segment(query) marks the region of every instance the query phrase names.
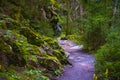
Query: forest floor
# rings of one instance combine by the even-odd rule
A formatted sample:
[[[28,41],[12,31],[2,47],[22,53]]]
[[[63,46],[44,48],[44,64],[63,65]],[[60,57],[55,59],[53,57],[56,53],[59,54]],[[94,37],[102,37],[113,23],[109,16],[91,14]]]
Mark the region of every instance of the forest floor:
[[[94,63],[95,59],[94,56],[87,53],[82,50],[82,45],[75,45],[77,44],[70,42],[72,41],[64,40],[58,40],[58,41],[63,49],[64,49],[66,53],[69,57],[70,58],[68,58],[71,64],[72,64],[71,66],[67,66],[65,67],[62,75],[56,78],[58,79],[55,80],[93,80],[94,68]]]

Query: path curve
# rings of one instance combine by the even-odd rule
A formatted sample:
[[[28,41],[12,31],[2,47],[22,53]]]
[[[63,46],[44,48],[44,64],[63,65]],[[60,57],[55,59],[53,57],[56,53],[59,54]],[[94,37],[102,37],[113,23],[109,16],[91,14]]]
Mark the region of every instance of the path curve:
[[[72,41],[64,40],[58,40],[58,41],[63,49],[64,49],[66,53],[69,57],[69,60],[72,65],[73,66],[67,66],[64,68],[63,75],[59,77],[58,76],[56,80],[93,80],[94,68],[94,63],[95,59],[94,56],[93,56],[82,51],[82,47],[81,45],[77,45],[71,42]]]

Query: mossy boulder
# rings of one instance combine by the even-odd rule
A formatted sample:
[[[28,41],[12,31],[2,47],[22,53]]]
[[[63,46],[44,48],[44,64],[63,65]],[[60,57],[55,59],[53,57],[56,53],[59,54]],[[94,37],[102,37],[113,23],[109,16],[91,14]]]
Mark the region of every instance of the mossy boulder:
[[[58,42],[49,37],[42,36],[42,39],[46,42],[54,49],[61,49],[61,48],[58,43]]]
[[[59,45],[56,41],[51,38],[50,38],[43,36],[42,36],[38,33],[35,31],[43,32],[46,36],[46,33],[49,34],[49,31],[51,33],[50,29],[52,30],[51,26],[47,23],[49,23],[49,21],[41,23],[44,20],[40,19],[41,15],[40,14],[44,12],[40,12],[41,10],[41,8],[38,1],[34,1],[34,0],[31,2],[24,0],[20,1],[8,0],[1,0],[0,3],[0,76],[3,76],[3,79],[5,76],[5,79],[8,78],[8,80],[50,80],[45,76],[48,72],[49,73],[53,75],[52,73],[55,73],[61,70],[63,66],[63,64],[67,63],[67,58]],[[41,69],[42,71],[41,67],[45,68],[45,70],[47,73],[39,72]],[[34,3],[38,4],[30,9],[29,9]],[[32,30],[36,28],[33,27],[40,27],[38,28],[42,30]],[[37,25],[33,26],[31,26],[35,24]],[[50,28],[46,28],[47,27],[48,27]],[[24,73],[25,71],[25,75]]]
[[[29,28],[27,27],[25,27],[20,30],[20,34],[24,35],[27,39],[29,43],[35,45],[40,46],[45,43],[44,42],[42,39],[39,34],[37,34]]]
[[[7,29],[6,24],[4,20],[0,20],[0,29]]]
[[[5,41],[0,38],[0,53],[3,54],[11,54],[12,52],[11,46],[6,43]]]
[[[25,27],[21,29],[20,32],[20,33],[26,37],[27,37],[29,43],[34,44],[32,45],[42,46],[43,44],[47,44],[47,46],[49,46],[53,49],[61,49],[61,48],[57,42],[58,41],[56,41],[49,37],[42,36],[33,30],[27,27]]]
[[[2,41],[2,42],[1,46],[2,44],[4,49],[5,47],[5,49],[0,50],[4,52],[6,48],[8,48],[6,49],[10,51],[5,51],[7,52],[5,53],[10,52],[11,49],[11,53],[12,52],[14,53],[10,55],[14,55],[13,54],[17,56],[17,55],[22,56],[29,55],[27,56],[34,55],[41,56],[41,57],[45,55],[41,54],[40,50],[39,52],[39,47],[35,45],[33,45],[27,42],[27,39],[23,36],[18,34],[13,31],[9,30],[7,30],[2,36],[3,41],[4,39],[4,43],[1,39],[0,41]],[[6,45],[5,43],[6,41]],[[31,59],[33,59],[32,57]]]
[[[66,56],[62,49],[57,42],[58,41],[56,41],[51,38],[43,36],[41,36],[37,33],[33,31],[29,28],[25,28],[27,27],[23,28],[22,28],[20,32],[20,33],[26,37],[27,37],[28,42],[39,47],[41,47],[46,51],[46,55],[47,53],[48,55],[57,57],[60,61],[61,63],[66,64],[68,63],[67,57]]]
[[[39,69],[41,67],[45,68],[48,72],[48,73],[51,72],[55,74],[55,70],[62,70],[62,64],[65,62],[67,62],[67,59],[64,53],[57,43],[56,42],[55,45],[59,47],[57,48],[53,47],[50,45],[51,43],[48,43],[48,41],[44,41],[41,36],[36,33],[34,33],[30,28],[26,34],[22,33],[19,33],[19,31],[13,30],[0,30],[0,59],[1,57],[0,65],[2,66],[1,70],[4,71],[5,71],[7,68],[9,72],[9,70],[8,66],[13,66],[17,68],[20,67],[20,68],[35,69]],[[31,42],[31,41],[36,41],[32,43]],[[49,40],[49,39],[50,38],[46,39]],[[50,39],[51,41],[53,40],[51,39]],[[40,51],[43,50],[43,52]],[[54,43],[52,43],[53,45]],[[35,38],[36,37],[38,38]]]
[[[17,29],[17,30],[21,29],[22,25],[22,23],[21,25],[18,21],[11,18],[5,15],[1,14],[0,15],[0,29],[12,29],[10,30]]]
[[[62,64],[68,64],[70,62],[68,62],[66,54],[62,51],[64,50],[60,50],[56,49],[55,51],[54,49],[53,55],[57,57],[60,61]]]
[[[37,59],[38,57],[39,64],[41,64],[46,68],[50,70],[58,69],[62,69],[62,66],[58,59],[55,57],[48,56],[44,57],[39,57],[38,55]]]

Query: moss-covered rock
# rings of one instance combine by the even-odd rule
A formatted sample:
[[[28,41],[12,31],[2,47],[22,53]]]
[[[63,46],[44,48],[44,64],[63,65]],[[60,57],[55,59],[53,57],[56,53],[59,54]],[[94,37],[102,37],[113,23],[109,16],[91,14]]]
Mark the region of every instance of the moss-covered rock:
[[[46,69],[48,73],[52,74],[52,75],[56,74],[56,70],[62,70],[62,66],[63,62],[65,64],[67,63],[67,59],[66,56],[62,50],[59,46],[58,43],[50,38],[43,37],[33,31],[29,28],[22,28],[19,34],[19,31],[13,30],[0,30],[0,59],[1,57],[0,65],[2,66],[1,70],[4,72],[7,68],[9,72],[9,70],[8,66],[13,66],[17,68],[17,67],[31,69],[36,69],[42,67]],[[25,30],[27,31],[22,33],[21,31],[23,31]],[[52,46],[54,45],[58,47],[56,47]],[[48,75],[47,75],[47,76],[51,77]],[[7,78],[10,79],[12,78]],[[3,67],[4,65],[4,69]],[[55,42],[57,43],[54,43]],[[15,71],[16,73],[16,70]]]
[[[62,67],[62,66],[58,59],[55,57],[48,56],[44,57],[39,57],[38,55],[37,59],[38,57],[39,64],[43,64],[41,65],[50,70],[58,69],[61,69]]]
[[[45,53],[51,56],[54,56],[58,58],[62,64],[67,64],[68,63],[67,58],[65,54],[62,50],[58,43],[56,42],[58,41],[56,41],[51,38],[43,36],[41,36],[33,31],[29,28],[22,28],[20,32],[21,34],[27,37],[28,42],[34,45],[36,45],[40,47],[40,46],[47,52]]]
[[[58,43],[57,41],[53,40],[53,39],[48,37],[42,36],[42,39],[46,42],[54,49],[61,49],[61,48]]]
[[[57,57],[60,61],[62,64],[68,64],[70,62],[68,62],[66,54],[61,50],[54,50],[53,55]]]
[[[6,24],[4,20],[0,20],[0,29],[7,29]]]
[[[44,5],[46,5],[47,2],[51,2],[49,1],[47,1],[43,6],[43,1],[34,0],[29,2],[30,1],[24,0],[20,1],[8,0],[0,0],[0,76],[3,76],[3,79],[5,76],[5,79],[8,78],[8,80],[33,80],[50,80],[45,76],[47,73],[52,75],[53,77],[53,74],[57,74],[62,68],[63,67],[63,63],[67,63],[67,59],[64,52],[62,52],[62,50],[58,43],[54,40],[51,38],[47,38],[49,37],[42,36],[38,33],[36,32],[41,32],[45,34],[54,33],[50,31],[52,30],[52,29],[49,23],[49,20],[44,20],[47,22],[43,22],[42,18],[39,17],[44,17],[42,9]],[[46,70],[43,72],[47,72],[48,73],[39,72],[43,68]],[[32,30],[36,28],[34,27],[39,27],[38,30]],[[34,2],[37,5],[35,6],[34,6]],[[50,78],[51,78],[48,74],[47,76]],[[48,28],[46,30],[46,27],[50,27]],[[24,75],[24,72],[28,72],[26,73]],[[31,7],[32,4],[34,7]],[[31,70],[32,68],[32,72]]]
[[[29,28],[27,27],[25,27],[21,29],[20,34],[24,35],[27,39],[29,43],[34,44],[32,45],[42,46],[40,45],[44,44],[44,42],[41,37]]]
[[[0,38],[0,53],[3,54],[11,54],[12,52],[11,46],[6,43],[5,41]]]
[[[21,25],[18,21],[11,18],[6,15],[0,14],[0,29],[12,29],[10,30],[17,29],[17,30],[21,29],[22,25],[22,23]]]

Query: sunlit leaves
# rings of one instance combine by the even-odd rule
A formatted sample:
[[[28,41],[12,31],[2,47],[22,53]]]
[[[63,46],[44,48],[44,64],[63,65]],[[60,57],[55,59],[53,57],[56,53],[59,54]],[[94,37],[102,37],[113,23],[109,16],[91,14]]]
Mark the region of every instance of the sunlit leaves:
[[[57,2],[54,0],[50,0],[52,4],[55,4]]]

